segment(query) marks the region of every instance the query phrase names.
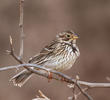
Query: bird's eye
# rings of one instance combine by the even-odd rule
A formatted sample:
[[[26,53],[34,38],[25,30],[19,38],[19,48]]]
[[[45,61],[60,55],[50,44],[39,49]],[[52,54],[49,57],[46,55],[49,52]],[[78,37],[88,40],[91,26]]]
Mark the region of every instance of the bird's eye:
[[[68,33],[67,37],[69,38],[70,36]]]

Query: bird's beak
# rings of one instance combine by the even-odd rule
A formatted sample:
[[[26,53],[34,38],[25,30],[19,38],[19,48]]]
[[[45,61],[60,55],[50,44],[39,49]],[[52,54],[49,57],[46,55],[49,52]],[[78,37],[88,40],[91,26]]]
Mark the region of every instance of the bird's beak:
[[[76,36],[73,36],[73,40],[78,39],[80,37]]]

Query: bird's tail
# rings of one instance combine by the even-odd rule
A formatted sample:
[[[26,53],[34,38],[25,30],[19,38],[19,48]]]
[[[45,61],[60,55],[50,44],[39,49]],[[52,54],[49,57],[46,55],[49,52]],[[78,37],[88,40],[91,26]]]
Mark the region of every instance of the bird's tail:
[[[31,77],[32,74],[33,73],[27,70],[24,70],[22,71],[11,78],[10,81],[12,81],[15,86],[19,86],[19,87],[23,86],[30,77]]]

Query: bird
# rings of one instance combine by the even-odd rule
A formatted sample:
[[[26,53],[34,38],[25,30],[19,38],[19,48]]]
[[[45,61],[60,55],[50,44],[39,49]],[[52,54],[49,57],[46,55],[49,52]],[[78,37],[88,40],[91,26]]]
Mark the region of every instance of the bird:
[[[63,31],[57,34],[55,38],[38,53],[34,56],[29,59],[28,63],[31,63],[39,65],[44,67],[47,68],[61,72],[65,71],[71,68],[74,64],[76,60],[80,55],[80,52],[78,47],[76,43],[76,41],[79,37],[78,34],[70,30],[66,30],[68,31]],[[31,77],[33,73],[29,71],[26,69],[24,69],[24,70],[20,72],[14,76],[10,79],[14,84],[15,86],[19,86],[19,87],[23,86],[26,81]]]

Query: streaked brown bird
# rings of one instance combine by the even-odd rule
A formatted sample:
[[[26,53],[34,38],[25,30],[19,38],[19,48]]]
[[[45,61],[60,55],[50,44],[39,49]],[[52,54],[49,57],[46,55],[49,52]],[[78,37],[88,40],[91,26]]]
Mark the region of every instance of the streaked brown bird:
[[[65,31],[63,32],[62,32],[56,35],[56,38],[41,50],[41,52],[36,55],[29,60],[29,63],[34,63],[45,67],[48,68],[58,71],[62,72],[63,71],[70,69],[75,62],[78,57],[80,54],[79,50],[76,44],[76,39],[78,39],[78,35],[72,31]],[[14,85],[17,86],[21,87],[32,75],[33,74],[29,71],[25,69],[25,70],[22,71],[13,77],[12,76],[11,81],[13,81]]]

